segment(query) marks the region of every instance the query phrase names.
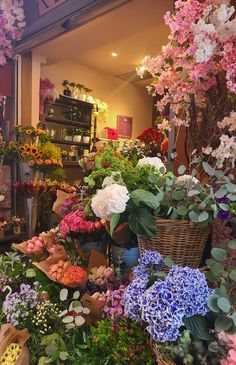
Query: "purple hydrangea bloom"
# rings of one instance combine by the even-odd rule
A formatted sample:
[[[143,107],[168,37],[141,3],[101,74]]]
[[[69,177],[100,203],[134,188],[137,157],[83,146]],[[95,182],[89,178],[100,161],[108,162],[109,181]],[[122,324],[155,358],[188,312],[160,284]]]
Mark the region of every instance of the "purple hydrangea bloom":
[[[136,277],[149,277],[154,274],[162,268],[163,264],[164,261],[162,256],[158,252],[154,251],[145,250],[142,255],[140,259],[139,257],[138,265],[133,269],[133,273],[134,273]]]
[[[38,303],[38,292],[29,285],[22,283],[20,286],[20,291],[7,295],[3,303],[2,308],[3,313],[7,316],[7,323],[10,323],[15,326],[19,325],[20,321],[27,317],[29,314],[29,310],[35,308]]]
[[[124,296],[126,287],[124,285],[120,285],[118,289],[114,290],[108,290],[105,295],[105,298],[106,302],[103,311],[106,315],[112,319],[113,319],[117,316],[122,318],[123,316],[124,318]]]
[[[125,302],[124,311],[125,315],[130,318],[137,321],[141,321],[141,309],[139,301],[140,296],[145,292],[147,285],[148,279],[147,275],[143,277],[139,276],[133,280],[128,286],[126,289],[124,297]]]
[[[206,280],[205,275],[197,269],[192,269],[187,267],[183,268],[183,267],[174,266],[169,273],[164,281],[156,281],[150,288],[143,292],[138,301],[142,320],[148,324],[147,329],[153,338],[155,340],[160,342],[171,341],[175,341],[179,335],[179,330],[183,323],[183,318],[195,315],[204,315],[208,312],[207,305],[207,299],[213,292],[213,290],[209,289]]]

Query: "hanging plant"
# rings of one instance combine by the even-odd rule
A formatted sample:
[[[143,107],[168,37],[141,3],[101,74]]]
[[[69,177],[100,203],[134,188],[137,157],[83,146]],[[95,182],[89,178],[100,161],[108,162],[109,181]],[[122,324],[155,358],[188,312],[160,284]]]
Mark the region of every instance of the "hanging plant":
[[[26,25],[24,12],[23,5],[23,0],[1,0],[0,5],[0,67],[6,64],[8,60],[14,58],[14,51],[13,49],[14,41],[19,41],[22,37],[23,29]]]

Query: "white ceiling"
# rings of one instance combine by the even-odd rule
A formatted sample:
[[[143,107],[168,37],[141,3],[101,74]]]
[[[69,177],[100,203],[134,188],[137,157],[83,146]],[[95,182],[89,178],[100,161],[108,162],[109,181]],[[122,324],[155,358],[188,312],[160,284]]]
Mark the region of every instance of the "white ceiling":
[[[100,70],[115,76],[132,72],[146,54],[155,55],[159,53],[162,45],[167,44],[169,31],[168,28],[164,23],[163,17],[167,10],[173,11],[173,0],[134,0],[129,3],[97,19],[40,46],[36,48],[37,52],[46,57],[47,63],[52,64],[67,58],[71,58],[79,62],[95,69]],[[112,50],[120,54],[115,59],[111,55]]]

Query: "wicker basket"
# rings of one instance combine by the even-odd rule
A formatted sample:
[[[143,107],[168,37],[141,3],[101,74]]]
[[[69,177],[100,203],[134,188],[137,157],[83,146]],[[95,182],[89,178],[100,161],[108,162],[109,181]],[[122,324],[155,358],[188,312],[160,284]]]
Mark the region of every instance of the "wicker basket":
[[[157,363],[157,365],[177,365],[171,360],[167,359],[161,354],[157,348],[156,347],[154,342],[152,345],[152,347],[153,351],[156,357]]]
[[[176,220],[156,219],[156,235],[154,238],[150,238],[142,236],[138,236],[138,243],[141,256],[144,249],[145,250],[150,250],[157,251],[164,256],[169,256],[174,260],[175,264],[179,264],[189,266],[193,268],[199,267],[205,246],[210,233],[211,228],[210,226],[202,227],[194,223],[187,221]]]

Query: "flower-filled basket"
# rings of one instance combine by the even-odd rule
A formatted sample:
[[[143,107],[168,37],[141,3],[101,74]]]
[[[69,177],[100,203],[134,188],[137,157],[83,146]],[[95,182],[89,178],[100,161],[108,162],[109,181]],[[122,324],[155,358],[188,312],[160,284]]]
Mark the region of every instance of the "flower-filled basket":
[[[29,336],[27,329],[19,330],[13,326],[9,324],[5,324],[1,326],[0,335],[0,363],[4,365],[29,365],[29,356],[28,349],[26,345],[26,341],[27,341]]]
[[[141,255],[144,250],[158,251],[160,253],[164,256],[170,256],[176,264],[181,264],[195,268],[199,267],[211,228],[210,226],[201,226],[190,221],[183,220],[161,219],[156,219],[156,234],[154,237],[138,236],[138,244]]]
[[[171,360],[168,359],[164,357],[156,347],[154,341],[152,344],[152,348],[154,353],[156,357],[157,363],[157,365],[175,365],[175,363]]]

